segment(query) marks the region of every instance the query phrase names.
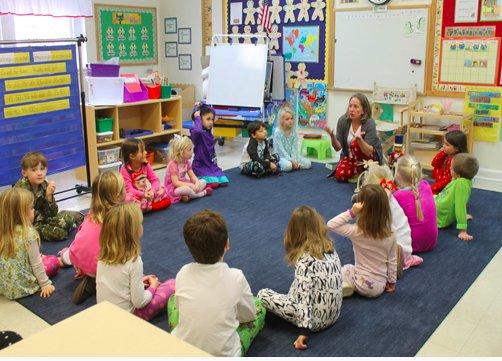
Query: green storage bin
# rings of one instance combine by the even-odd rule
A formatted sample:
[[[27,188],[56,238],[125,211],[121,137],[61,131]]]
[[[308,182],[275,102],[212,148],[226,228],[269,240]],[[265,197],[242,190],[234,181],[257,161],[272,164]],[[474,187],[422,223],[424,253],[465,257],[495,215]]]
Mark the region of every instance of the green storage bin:
[[[99,133],[108,132],[112,131],[113,125],[113,118],[109,117],[104,117],[100,118],[96,118],[96,132]]]
[[[242,133],[241,134],[243,138],[249,138],[249,136],[248,132],[247,127],[242,129]],[[268,124],[267,127],[267,131],[268,137],[272,136],[272,129],[274,127],[270,124]]]

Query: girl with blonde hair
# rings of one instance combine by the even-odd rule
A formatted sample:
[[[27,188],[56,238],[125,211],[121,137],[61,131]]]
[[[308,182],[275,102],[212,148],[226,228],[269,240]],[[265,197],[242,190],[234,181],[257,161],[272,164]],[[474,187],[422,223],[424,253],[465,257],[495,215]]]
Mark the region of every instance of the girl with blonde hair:
[[[86,300],[89,296],[95,293],[95,281],[97,266],[97,260],[100,250],[99,239],[102,229],[103,221],[105,214],[110,208],[119,203],[124,201],[126,196],[124,181],[120,174],[116,172],[108,171],[97,175],[92,184],[91,189],[92,194],[90,210],[77,232],[73,241],[68,247],[59,252],[59,258],[62,266],[69,266],[73,265],[76,270],[76,276],[82,278],[79,284],[74,291],[72,299],[74,303],[79,304]]]
[[[408,219],[411,230],[411,236],[413,252],[426,252],[432,250],[437,244],[438,233],[435,203],[431,187],[427,181],[422,179],[422,172],[420,164],[417,159],[409,155],[407,155],[398,159],[396,167],[395,180],[399,188],[393,195],[403,210]]]
[[[374,184],[382,186],[385,190],[388,196],[392,219],[391,230],[395,236],[398,247],[398,278],[402,277],[402,271],[412,266],[420,265],[424,260],[420,257],[413,254],[411,230],[408,218],[398,202],[392,194],[397,188],[393,180],[392,172],[388,166],[381,166],[375,163],[369,165],[364,178],[363,184]]]
[[[27,190],[15,187],[7,190],[0,195],[0,270],[0,295],[10,299],[16,299],[31,295],[39,291],[41,297],[45,298],[50,296],[55,290],[47,274],[49,266],[56,265],[55,273],[59,268],[56,256],[41,256],[40,251],[40,236],[33,226],[34,214],[34,195]]]
[[[212,188],[207,186],[205,179],[199,179],[192,170],[191,159],[193,155],[193,144],[190,138],[186,136],[175,135],[171,141],[168,154],[168,161],[164,184],[167,193],[171,199],[171,203],[175,203],[180,201],[187,202],[191,199],[212,195]]]
[[[288,172],[293,170],[306,169],[311,169],[311,162],[307,158],[301,157],[298,147],[298,136],[294,121],[294,115],[292,109],[287,106],[283,106],[278,113],[278,125],[275,130],[273,138],[274,140],[274,148],[279,156],[279,165],[282,171]]]
[[[294,209],[284,235],[285,258],[288,264],[295,267],[295,278],[287,295],[280,294],[270,289],[261,289],[257,295],[267,309],[297,326],[301,329],[300,335],[294,343],[296,349],[307,349],[306,342],[310,331],[319,331],[328,327],[335,323],[340,313],[342,301],[342,287],[341,264],[338,256],[329,237],[325,221],[316,210],[308,206],[301,206]]]
[[[327,223],[328,228],[338,234],[348,238],[352,241],[354,254],[355,264],[347,264],[342,267],[342,273],[344,292],[344,296],[348,296],[354,291],[365,297],[378,297],[385,291],[394,293],[397,276],[397,245],[395,237],[391,229],[392,218],[388,195],[380,185],[368,184],[362,187],[358,195],[358,202],[354,203],[351,209],[336,216]]]
[[[143,234],[143,215],[139,207],[132,203],[122,203],[114,206],[106,213],[100,237],[100,251],[97,268],[96,283],[97,302],[108,301],[126,310],[147,321],[151,319],[161,311],[166,309],[168,299],[174,292],[175,279],[171,279],[161,284],[155,275],[144,276],[141,255],[141,238]]]

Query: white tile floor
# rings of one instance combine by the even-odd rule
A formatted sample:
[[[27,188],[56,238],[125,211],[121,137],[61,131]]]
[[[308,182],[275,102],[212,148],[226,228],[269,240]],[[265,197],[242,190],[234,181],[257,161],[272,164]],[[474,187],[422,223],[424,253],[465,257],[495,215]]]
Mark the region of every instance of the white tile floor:
[[[502,277],[502,250],[500,250],[479,276],[469,289],[424,345],[416,356],[502,356]],[[25,338],[51,326],[37,316],[16,302],[0,297],[0,330],[15,330]],[[245,140],[239,137],[232,140],[227,140],[223,147],[217,146],[218,162],[223,169],[233,168],[239,164],[241,153]],[[88,208],[90,203],[90,194],[59,203],[61,209],[69,209],[78,210]],[[81,182],[76,181],[73,170],[59,175],[55,178],[59,189],[68,189]],[[157,175],[163,180],[165,170],[158,170]]]

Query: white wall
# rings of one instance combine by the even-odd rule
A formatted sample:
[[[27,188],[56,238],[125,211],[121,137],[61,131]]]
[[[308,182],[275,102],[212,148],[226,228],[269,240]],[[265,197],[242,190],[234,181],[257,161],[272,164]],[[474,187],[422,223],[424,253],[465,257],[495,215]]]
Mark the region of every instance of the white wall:
[[[112,5],[139,6],[152,7],[157,8],[157,31],[159,48],[158,46],[158,64],[145,65],[139,66],[121,66],[121,72],[125,73],[129,72],[138,74],[142,76],[146,75],[148,70],[160,70],[161,61],[164,56],[164,43],[160,41],[161,35],[164,31],[163,30],[164,25],[162,16],[162,22],[159,7],[159,0],[92,0],[93,3]],[[85,25],[88,41],[86,45],[87,49],[87,62],[89,63],[97,61],[97,43],[96,32],[95,17],[86,19]]]
[[[159,0],[159,14],[163,25],[164,18],[171,17],[177,17],[177,27],[191,28],[192,44],[178,44],[178,54],[192,54],[192,71],[178,70],[178,58],[166,58],[164,55],[164,43],[167,41],[177,41],[177,34],[164,34],[163,27],[159,33],[159,46],[161,57],[161,71],[168,76],[170,82],[179,83],[186,83],[195,85],[196,92],[195,96],[196,100],[201,98],[201,88],[202,84],[201,73],[202,69],[200,60],[202,53],[202,35],[201,12],[201,0]]]

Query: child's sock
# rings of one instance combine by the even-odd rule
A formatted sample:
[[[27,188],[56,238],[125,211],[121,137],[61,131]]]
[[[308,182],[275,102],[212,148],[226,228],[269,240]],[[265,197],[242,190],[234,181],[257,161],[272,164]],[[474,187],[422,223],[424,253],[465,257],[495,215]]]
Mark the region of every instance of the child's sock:
[[[420,257],[416,255],[411,255],[411,256],[407,258],[404,262],[404,264],[403,269],[407,269],[414,266],[417,266],[423,263],[423,258]]]
[[[213,191],[213,189],[209,186],[208,185],[205,189],[206,194],[204,195],[208,196],[211,196]]]

